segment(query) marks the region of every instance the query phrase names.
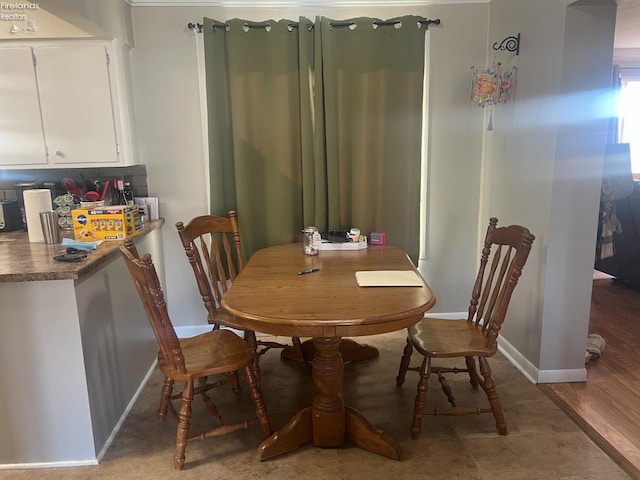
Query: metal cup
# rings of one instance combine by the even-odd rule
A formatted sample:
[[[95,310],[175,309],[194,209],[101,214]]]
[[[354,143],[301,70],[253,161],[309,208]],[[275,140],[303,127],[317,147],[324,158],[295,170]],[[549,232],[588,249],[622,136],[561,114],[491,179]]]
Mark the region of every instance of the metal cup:
[[[55,244],[61,242],[61,238],[60,231],[58,223],[58,214],[54,211],[47,211],[43,212],[40,212],[40,220],[44,237],[45,244]]]

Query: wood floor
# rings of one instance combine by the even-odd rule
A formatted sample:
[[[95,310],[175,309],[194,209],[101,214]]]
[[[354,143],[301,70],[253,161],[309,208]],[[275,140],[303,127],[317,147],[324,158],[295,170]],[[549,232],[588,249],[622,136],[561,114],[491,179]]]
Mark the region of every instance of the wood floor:
[[[595,442],[635,479],[640,479],[640,290],[600,275],[594,275],[589,333],[600,334],[606,341],[606,346],[599,360],[588,362],[587,367],[588,381],[583,383],[549,384],[540,386]]]

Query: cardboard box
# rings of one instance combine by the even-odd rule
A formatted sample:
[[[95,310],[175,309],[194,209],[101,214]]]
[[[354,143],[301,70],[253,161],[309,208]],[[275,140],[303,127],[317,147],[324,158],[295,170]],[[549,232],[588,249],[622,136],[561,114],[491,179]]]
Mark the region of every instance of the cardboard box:
[[[82,241],[111,240],[122,240],[126,238],[135,236],[140,232],[141,224],[137,205],[117,205],[113,206],[106,206],[95,208],[79,208],[72,211],[72,215],[74,234],[75,240]]]

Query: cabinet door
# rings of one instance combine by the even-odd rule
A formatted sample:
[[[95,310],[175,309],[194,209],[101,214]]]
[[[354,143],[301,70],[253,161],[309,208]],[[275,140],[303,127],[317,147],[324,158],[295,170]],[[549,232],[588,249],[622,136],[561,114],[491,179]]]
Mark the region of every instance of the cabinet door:
[[[50,164],[89,164],[118,162],[118,149],[112,100],[107,52],[105,46],[43,46],[34,48],[36,59],[36,69],[44,129]]]
[[[1,107],[0,112],[0,165],[17,165],[34,166],[46,164],[47,160],[34,69],[31,47],[9,47],[0,49],[0,103]]]

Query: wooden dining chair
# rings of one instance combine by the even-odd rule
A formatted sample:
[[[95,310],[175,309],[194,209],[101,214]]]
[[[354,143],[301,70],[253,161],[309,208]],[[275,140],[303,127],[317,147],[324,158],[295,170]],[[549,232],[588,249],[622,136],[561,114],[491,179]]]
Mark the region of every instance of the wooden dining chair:
[[[443,415],[461,415],[485,413],[493,413],[498,432],[502,435],[507,435],[507,427],[491,370],[487,359],[496,353],[498,336],[504,321],[513,291],[520,277],[535,237],[524,227],[516,225],[497,228],[497,218],[491,218],[482,250],[479,269],[472,292],[467,318],[457,319],[425,318],[409,330],[396,381],[398,387],[403,384],[407,370],[417,371],[420,375],[414,407],[411,437],[417,438],[421,430],[422,417],[426,414]],[[490,408],[468,407],[458,406],[450,386],[445,379],[444,374],[468,372],[472,388],[477,389],[479,385],[486,394]],[[426,402],[429,380],[432,374],[436,375],[451,406],[450,409],[426,411]],[[432,365],[432,359],[464,358],[465,366],[458,368]],[[420,366],[410,367],[411,356],[414,349],[424,357]]]
[[[208,322],[213,325],[214,330],[226,324],[230,314],[221,307],[221,299],[244,266],[241,249],[239,226],[236,212],[231,210],[228,217],[209,215],[197,216],[189,221],[186,225],[180,221],[175,224],[188,260],[193,270],[199,291],[206,309]],[[272,348],[284,348],[288,346],[278,342],[257,340],[254,331],[246,330],[244,336],[255,353],[255,372],[260,372],[257,367],[259,358]],[[294,339],[298,346],[300,348],[300,339]]]
[[[229,330],[213,330],[187,339],[178,339],[168,313],[164,297],[158,277],[150,255],[146,254],[139,256],[131,238],[125,240],[120,249],[147,315],[159,347],[158,364],[164,376],[164,381],[158,415],[159,420],[164,420],[168,411],[177,423],[176,450],[173,462],[175,469],[182,469],[185,461],[186,441],[221,436],[260,423],[265,439],[272,433],[266,409],[253,367],[253,353],[245,341]],[[225,424],[208,392],[212,389],[228,383],[237,377],[237,371],[242,371],[250,392],[257,418],[233,424]],[[190,435],[191,405],[195,395],[200,395],[208,412],[213,418],[214,426],[211,430]],[[173,394],[174,382],[184,383],[180,394]],[[179,411],[174,408],[172,401],[182,399]]]

